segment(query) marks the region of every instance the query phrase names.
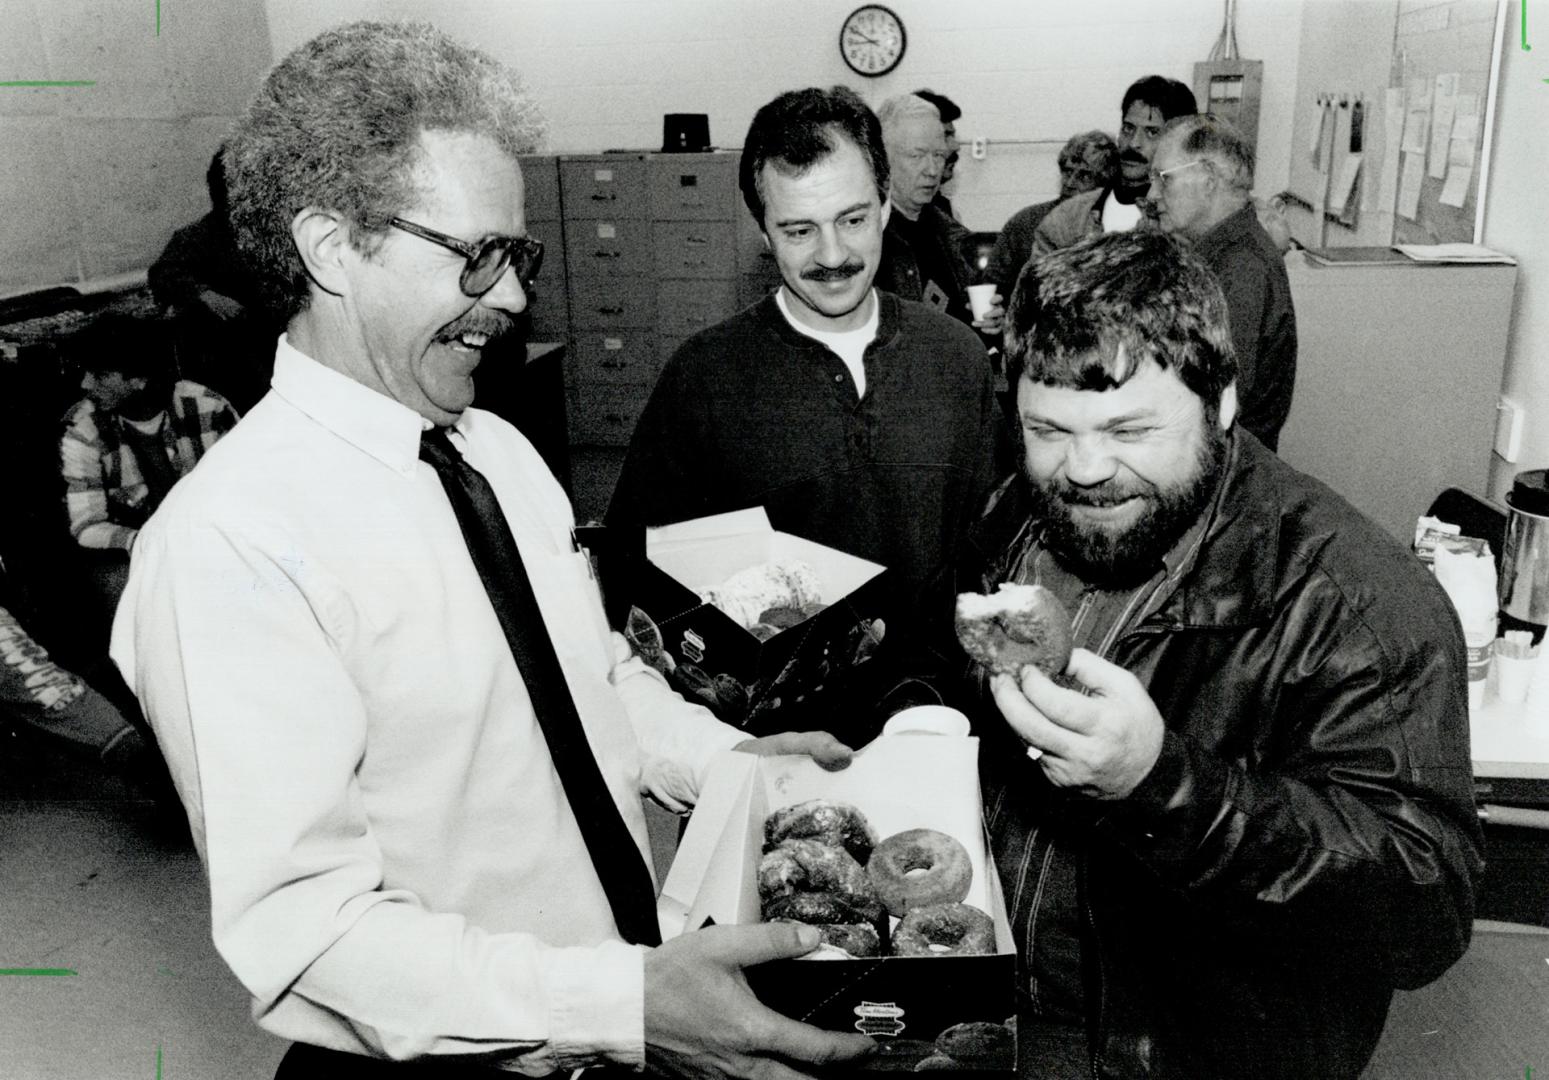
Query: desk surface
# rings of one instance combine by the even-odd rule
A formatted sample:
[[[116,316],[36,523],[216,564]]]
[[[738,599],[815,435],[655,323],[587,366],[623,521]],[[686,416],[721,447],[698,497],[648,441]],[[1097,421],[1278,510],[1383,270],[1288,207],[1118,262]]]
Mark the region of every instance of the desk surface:
[[[1496,694],[1493,672],[1482,707],[1471,712],[1471,752],[1475,775],[1479,777],[1549,779],[1549,703],[1535,701],[1519,704],[1503,703]],[[1549,1065],[1545,1065],[1545,1075],[1549,1078]]]

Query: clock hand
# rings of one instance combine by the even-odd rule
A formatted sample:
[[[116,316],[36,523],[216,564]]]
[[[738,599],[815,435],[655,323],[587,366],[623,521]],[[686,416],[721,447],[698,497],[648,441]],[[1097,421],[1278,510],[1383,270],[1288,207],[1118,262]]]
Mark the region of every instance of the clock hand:
[[[856,36],[857,37],[866,42],[875,46],[880,46],[880,42],[873,38],[857,31],[852,31],[852,42]]]

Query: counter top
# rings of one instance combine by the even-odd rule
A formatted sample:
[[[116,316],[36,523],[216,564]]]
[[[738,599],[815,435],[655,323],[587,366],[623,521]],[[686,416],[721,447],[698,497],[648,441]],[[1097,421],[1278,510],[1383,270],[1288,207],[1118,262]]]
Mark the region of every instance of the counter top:
[[[1493,671],[1482,707],[1471,712],[1471,752],[1475,777],[1539,779],[1549,780],[1549,703],[1537,701],[1515,704],[1503,703],[1495,693]]]

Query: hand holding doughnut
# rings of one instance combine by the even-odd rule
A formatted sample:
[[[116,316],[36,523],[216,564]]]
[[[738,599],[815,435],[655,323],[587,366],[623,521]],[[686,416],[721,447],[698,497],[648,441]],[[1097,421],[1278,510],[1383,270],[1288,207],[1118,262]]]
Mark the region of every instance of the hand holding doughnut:
[[[1132,673],[1084,649],[1076,649],[1067,672],[1088,690],[1087,695],[1058,685],[1036,667],[1023,668],[1020,680],[997,674],[990,684],[999,710],[1009,725],[1031,746],[1043,752],[1039,764],[1052,782],[1100,799],[1120,799],[1130,794],[1153,768],[1161,752],[1166,728],[1156,705]]]

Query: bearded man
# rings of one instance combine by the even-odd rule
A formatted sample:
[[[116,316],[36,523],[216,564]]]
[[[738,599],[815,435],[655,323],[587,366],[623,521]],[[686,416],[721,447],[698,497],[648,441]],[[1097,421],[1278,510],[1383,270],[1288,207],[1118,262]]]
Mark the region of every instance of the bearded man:
[[[1480,839],[1472,802],[1463,644],[1456,619],[1434,578],[1385,532],[1317,481],[1298,473],[1237,429],[1236,367],[1223,293],[1204,263],[1162,234],[1134,231],[1097,237],[1039,260],[1011,301],[1007,342],[1024,448],[1023,473],[1000,488],[975,529],[951,590],[991,591],[1004,581],[1047,586],[1070,608],[1076,650],[1060,684],[1033,667],[962,698],[986,744],[986,796],[994,847],[1024,965],[1019,1016],[1023,1056],[1039,1076],[1189,1077],[1264,1076],[1357,1077],[1380,1036],[1393,991],[1431,982],[1461,955],[1469,940]]]

